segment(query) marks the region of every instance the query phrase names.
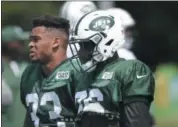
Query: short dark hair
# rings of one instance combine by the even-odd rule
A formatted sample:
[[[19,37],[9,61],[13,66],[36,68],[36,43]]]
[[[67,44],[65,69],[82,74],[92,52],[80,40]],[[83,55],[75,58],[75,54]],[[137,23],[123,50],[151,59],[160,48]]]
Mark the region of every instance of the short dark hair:
[[[47,28],[52,28],[61,29],[66,32],[67,35],[69,35],[69,29],[70,27],[69,20],[62,18],[49,15],[45,15],[43,16],[37,17],[33,19],[33,29],[34,27],[43,26]]]

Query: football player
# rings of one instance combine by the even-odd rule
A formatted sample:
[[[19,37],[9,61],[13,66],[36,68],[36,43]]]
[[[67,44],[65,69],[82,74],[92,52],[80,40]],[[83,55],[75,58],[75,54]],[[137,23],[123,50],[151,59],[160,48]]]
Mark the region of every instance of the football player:
[[[112,9],[108,9],[108,13],[109,11],[112,15],[119,16],[122,22],[122,24],[124,32],[125,38],[125,42],[122,48],[119,48],[117,52],[120,58],[123,58],[127,60],[131,60],[136,59],[136,58],[135,54],[131,51],[132,45],[133,47],[134,37],[136,33],[135,27],[136,23],[135,21],[129,12],[124,9],[120,8],[110,8]]]
[[[107,11],[95,11],[85,15],[78,21],[76,26],[74,30],[74,34],[71,41],[72,45],[79,44],[80,48],[77,52],[77,56],[71,58],[79,58],[81,65],[79,65],[83,71],[84,74],[87,74],[90,79],[83,81],[83,86],[78,85],[76,89],[77,89],[75,96],[76,105],[78,109],[78,120],[81,127],[147,127],[151,127],[151,118],[149,112],[151,102],[152,104],[154,93],[154,88],[155,84],[153,75],[149,67],[140,61],[136,60],[127,60],[120,58],[117,53],[118,49],[123,46],[124,42],[124,33],[120,18],[117,16],[113,15]]]
[[[33,127],[31,126],[39,127],[43,126],[48,127],[74,127],[75,125],[74,119],[76,114],[74,100],[74,90],[76,82],[75,73],[73,67],[67,58],[66,51],[68,43],[69,35],[69,24],[68,20],[61,18],[54,17],[49,15],[33,18],[33,26],[29,45],[30,53],[29,55],[32,61],[32,63],[27,67],[22,76],[21,83],[21,98],[22,102],[26,108],[27,111],[25,120],[24,127]]]
[[[87,13],[89,13],[89,12],[97,10],[97,8],[95,4],[91,1],[68,1],[66,2],[65,2],[60,10],[59,15],[60,16],[65,19],[69,20],[71,29],[72,30],[74,27],[77,22],[81,17]],[[71,50],[75,53],[72,53],[69,47],[67,49],[67,56],[70,57],[72,56],[72,54],[76,54],[76,50],[74,50],[75,47],[72,46],[73,50]],[[79,49],[79,45],[77,45],[76,49]],[[72,31],[71,31],[71,35],[72,33]]]

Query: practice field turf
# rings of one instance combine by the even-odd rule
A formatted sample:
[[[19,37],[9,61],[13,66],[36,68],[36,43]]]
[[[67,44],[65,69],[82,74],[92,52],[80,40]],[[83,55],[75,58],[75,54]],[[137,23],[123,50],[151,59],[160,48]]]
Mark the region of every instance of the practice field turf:
[[[178,127],[178,116],[170,119],[160,119],[159,121],[159,119],[155,122],[157,123],[156,127]]]
[[[170,106],[166,108],[162,108],[154,106],[152,108],[152,113],[155,118],[157,127],[178,127],[178,103],[175,103]]]

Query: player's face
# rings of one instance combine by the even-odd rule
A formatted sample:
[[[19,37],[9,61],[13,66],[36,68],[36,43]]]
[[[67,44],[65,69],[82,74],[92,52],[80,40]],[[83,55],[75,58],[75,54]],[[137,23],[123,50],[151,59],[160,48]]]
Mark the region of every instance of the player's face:
[[[88,41],[82,42],[80,44],[80,48],[78,52],[78,55],[80,60],[82,64],[86,63],[86,62],[91,60],[93,56],[93,52],[94,48],[96,45],[92,42],[89,40]]]
[[[30,53],[29,55],[32,61],[38,61],[42,63],[48,62],[52,54],[52,50],[51,41],[52,41],[51,37],[47,36],[49,35],[49,31],[47,31],[45,27],[41,26],[37,27],[36,27],[32,29],[32,33],[30,37],[30,44],[29,42]]]

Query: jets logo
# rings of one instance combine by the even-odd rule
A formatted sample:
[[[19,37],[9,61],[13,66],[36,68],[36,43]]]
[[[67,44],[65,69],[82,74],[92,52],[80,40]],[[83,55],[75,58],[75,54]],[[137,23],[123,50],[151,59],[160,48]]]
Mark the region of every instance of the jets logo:
[[[69,71],[59,71],[58,73],[57,71],[56,78],[57,79],[69,79]]]
[[[91,23],[89,25],[89,29],[93,31],[103,31],[107,29],[110,29],[112,26],[113,28],[113,26],[115,23],[113,18],[108,16],[103,16],[99,17],[91,21]]]
[[[102,79],[111,79],[112,78],[114,73],[112,72],[104,72],[103,77],[102,75]]]

